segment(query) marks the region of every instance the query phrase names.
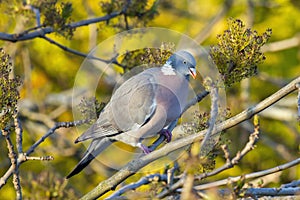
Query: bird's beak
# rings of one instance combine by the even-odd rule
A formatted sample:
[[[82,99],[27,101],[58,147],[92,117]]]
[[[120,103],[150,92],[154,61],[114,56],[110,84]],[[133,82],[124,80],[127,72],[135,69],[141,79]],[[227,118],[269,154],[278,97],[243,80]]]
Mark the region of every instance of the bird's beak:
[[[194,80],[196,78],[197,72],[196,74],[196,69],[194,68],[189,68],[190,72],[190,74],[193,78]]]

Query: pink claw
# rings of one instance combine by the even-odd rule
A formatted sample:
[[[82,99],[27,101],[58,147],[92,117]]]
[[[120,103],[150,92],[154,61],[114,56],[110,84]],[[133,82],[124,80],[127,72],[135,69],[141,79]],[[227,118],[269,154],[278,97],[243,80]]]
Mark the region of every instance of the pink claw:
[[[161,134],[165,136],[168,143],[170,142],[172,138],[172,134],[169,130],[165,129],[162,129],[160,133]]]
[[[151,149],[144,145],[140,143],[139,142],[138,147],[141,148],[144,153],[147,154],[151,153]]]

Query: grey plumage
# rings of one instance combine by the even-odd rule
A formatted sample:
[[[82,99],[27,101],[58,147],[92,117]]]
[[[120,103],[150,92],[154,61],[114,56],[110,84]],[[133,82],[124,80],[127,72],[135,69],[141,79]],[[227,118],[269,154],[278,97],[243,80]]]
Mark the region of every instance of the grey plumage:
[[[164,66],[157,68],[150,68],[132,77],[123,83],[115,92],[112,96],[110,101],[100,114],[98,119],[89,129],[76,139],[75,143],[89,139],[93,140],[82,159],[67,177],[67,179],[78,173],[85,167],[101,152],[114,141],[120,141],[136,147],[140,147],[146,154],[150,151],[141,143],[144,138],[153,136],[161,131],[179,117],[185,106],[188,94],[188,83],[190,75],[195,76],[196,74],[195,68],[196,62],[193,56],[186,51],[178,51],[170,57]]]

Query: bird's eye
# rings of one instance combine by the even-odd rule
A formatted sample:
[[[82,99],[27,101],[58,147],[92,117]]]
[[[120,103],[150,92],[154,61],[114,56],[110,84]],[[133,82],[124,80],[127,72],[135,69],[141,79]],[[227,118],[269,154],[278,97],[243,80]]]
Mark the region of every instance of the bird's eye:
[[[187,62],[186,60],[185,60],[183,60],[183,64],[185,64],[186,66]]]

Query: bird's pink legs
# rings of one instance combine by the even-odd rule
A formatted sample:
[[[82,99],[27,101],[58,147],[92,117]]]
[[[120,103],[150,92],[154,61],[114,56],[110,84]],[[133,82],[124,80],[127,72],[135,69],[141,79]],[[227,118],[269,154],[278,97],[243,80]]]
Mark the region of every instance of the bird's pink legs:
[[[151,153],[151,149],[141,143],[137,143],[139,144],[137,146],[146,154],[147,154]]]
[[[172,137],[172,133],[167,129],[163,129],[160,131],[160,135],[161,134],[165,136],[168,143],[171,141]]]
[[[172,137],[172,133],[167,129],[162,129],[160,132],[160,134],[164,135],[166,137],[166,141],[169,143],[171,141]],[[138,147],[146,154],[152,153],[151,152],[152,150],[146,146],[141,143],[138,143],[137,146]]]

